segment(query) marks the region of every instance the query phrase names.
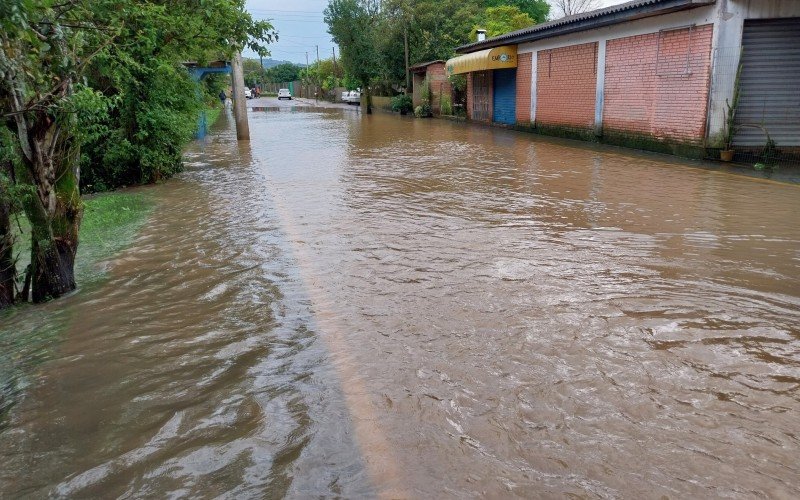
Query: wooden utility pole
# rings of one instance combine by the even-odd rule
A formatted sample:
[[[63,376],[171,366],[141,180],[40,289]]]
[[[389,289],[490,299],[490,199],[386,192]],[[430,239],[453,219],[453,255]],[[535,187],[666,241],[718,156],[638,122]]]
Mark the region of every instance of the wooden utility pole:
[[[317,66],[316,77],[315,100],[319,97],[317,93],[321,93],[321,74],[319,54],[319,47],[320,46],[316,45],[316,50]]]
[[[310,68],[309,63],[308,56],[308,52],[305,53],[306,57],[306,72],[304,80],[305,80],[306,93],[305,97],[308,98],[308,72]]]
[[[249,128],[244,90],[245,86],[244,81],[241,53],[237,51],[232,62],[232,88],[233,108],[238,140],[250,140]]]
[[[408,35],[408,30],[407,25],[404,30],[404,38],[405,60],[405,66],[406,86],[405,93],[408,94],[410,87],[410,79],[409,58]]]

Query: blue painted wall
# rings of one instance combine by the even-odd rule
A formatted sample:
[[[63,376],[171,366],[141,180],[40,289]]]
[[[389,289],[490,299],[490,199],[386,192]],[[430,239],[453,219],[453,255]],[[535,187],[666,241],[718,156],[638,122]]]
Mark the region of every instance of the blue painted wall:
[[[506,124],[516,124],[515,114],[516,96],[516,69],[493,70],[493,121]]]

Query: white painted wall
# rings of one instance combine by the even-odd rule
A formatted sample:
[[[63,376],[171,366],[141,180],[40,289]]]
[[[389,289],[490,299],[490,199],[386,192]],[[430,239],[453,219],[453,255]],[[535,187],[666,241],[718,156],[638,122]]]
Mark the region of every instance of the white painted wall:
[[[800,17],[800,0],[717,0],[715,7],[715,25],[712,49],[716,60],[722,62],[712,67],[712,78],[708,118],[707,138],[713,139],[723,133],[726,113],[726,100],[731,100],[733,93],[736,67],[738,67],[741,51],[743,27],[745,19],[760,19]]]

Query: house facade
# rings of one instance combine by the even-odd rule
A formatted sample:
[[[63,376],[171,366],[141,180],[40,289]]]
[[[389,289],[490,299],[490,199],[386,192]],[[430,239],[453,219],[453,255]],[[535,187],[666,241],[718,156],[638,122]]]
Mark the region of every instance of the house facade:
[[[728,108],[733,105],[735,119],[733,145],[740,147],[763,147],[768,138],[782,148],[800,148],[800,0],[637,0],[623,4],[569,17],[459,47],[460,55],[446,62],[447,73],[467,75],[467,114],[471,120],[526,127],[560,135],[599,138],[605,142],[683,153],[688,150],[724,146],[727,128]]]

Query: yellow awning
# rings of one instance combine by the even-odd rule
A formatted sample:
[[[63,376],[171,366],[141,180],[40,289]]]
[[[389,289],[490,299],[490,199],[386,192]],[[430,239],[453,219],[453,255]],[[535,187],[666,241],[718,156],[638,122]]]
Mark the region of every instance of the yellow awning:
[[[446,62],[446,68],[449,75],[494,69],[517,68],[517,46],[515,45],[497,47],[467,54],[450,59]]]

